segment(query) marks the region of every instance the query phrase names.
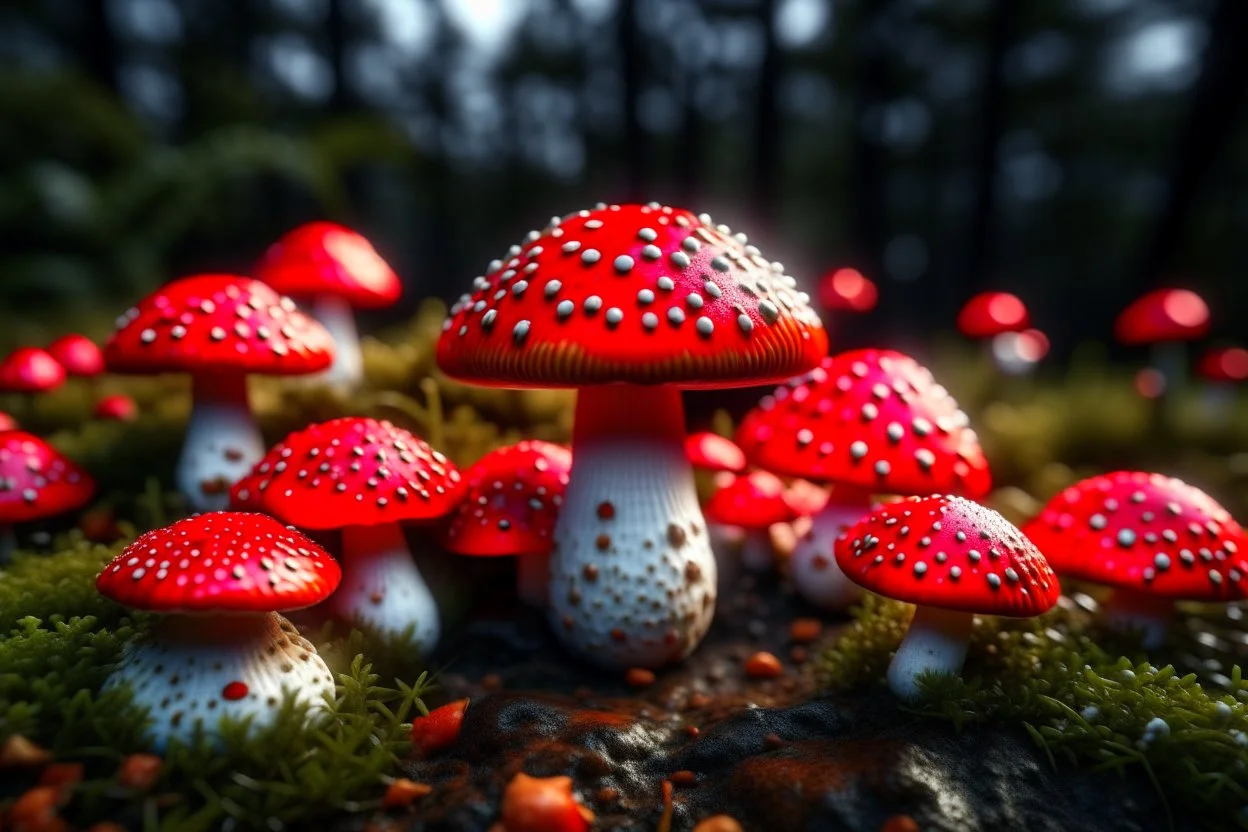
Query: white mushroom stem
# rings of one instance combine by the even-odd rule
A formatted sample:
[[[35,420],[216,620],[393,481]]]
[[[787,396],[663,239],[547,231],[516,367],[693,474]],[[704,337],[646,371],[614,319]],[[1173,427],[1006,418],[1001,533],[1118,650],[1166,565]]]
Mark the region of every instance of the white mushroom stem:
[[[413,559],[401,527],[396,522],[369,526],[347,526],[342,529],[342,552],[340,560],[343,574],[339,587],[326,603],[336,617],[388,635],[410,637],[425,657],[433,650],[440,636],[440,622],[437,604]]]
[[[1116,589],[1101,607],[1106,625],[1119,631],[1139,633],[1141,640],[1141,646],[1145,649],[1156,649],[1164,643],[1174,612],[1174,605],[1171,599],[1156,596],[1146,591]]]
[[[248,401],[246,377],[240,374],[205,374],[193,377],[192,410],[176,472],[177,487],[195,511],[204,512],[222,510],[228,505],[230,487],[248,473],[263,456],[265,449],[264,442],[251,413]]]
[[[679,391],[673,388],[612,385],[581,390],[578,397],[570,479],[555,530],[551,569],[549,618],[558,637],[574,652],[606,668],[655,667],[684,658],[698,645],[711,624],[716,600],[716,564],[696,493],[692,469],[684,454],[684,417]]]
[[[314,300],[312,313],[331,335],[334,343],[334,357],[332,366],[323,377],[327,382],[351,386],[359,384],[363,378],[363,358],[353,308],[343,299],[335,296],[321,295]]]
[[[862,588],[847,577],[837,564],[834,549],[836,539],[869,511],[870,497],[864,494],[846,501],[830,502],[819,512],[812,517],[810,529],[798,540],[790,557],[790,572],[795,589],[809,603],[826,610],[843,610],[860,600],[864,592]]]
[[[249,735],[273,723],[287,695],[313,712],[325,710],[335,691],[333,676],[310,642],[301,637],[290,622],[275,613],[250,615],[174,615],[163,617],[147,634],[129,645],[119,665],[106,682],[105,689],[124,685],[129,687],[135,704],[149,711],[149,736],[155,750],[164,751],[170,741],[190,742],[199,723],[208,737],[219,740],[221,718],[250,719]]]
[[[918,676],[926,672],[959,674],[963,667],[973,626],[973,613],[946,610],[918,605],[906,635],[890,663],[887,676],[890,689],[898,697],[907,700],[914,700],[919,694]]]
[[[550,569],[550,558],[549,553],[519,555],[517,562],[517,594],[521,601],[528,605],[541,609],[546,607],[549,589]]]

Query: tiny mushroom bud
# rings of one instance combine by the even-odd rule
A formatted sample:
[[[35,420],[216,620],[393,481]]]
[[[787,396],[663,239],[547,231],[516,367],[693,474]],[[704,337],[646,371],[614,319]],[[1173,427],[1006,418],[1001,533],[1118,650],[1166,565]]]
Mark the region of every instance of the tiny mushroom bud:
[[[249,732],[274,723],[285,695],[308,708],[311,716],[326,709],[335,689],[332,673],[314,649],[279,612],[311,606],[332,593],[342,576],[335,561],[310,539],[266,516],[248,513],[217,512],[193,516],[141,535],[106,566],[97,579],[98,592],[122,604],[161,614],[163,619],[128,650],[104,687],[128,686],[136,705],[149,710],[152,749],[162,752],[170,741],[189,742],[200,728],[217,740],[221,718],[249,719]]]
[[[358,384],[363,377],[363,360],[352,309],[389,308],[400,298],[402,285],[397,275],[366,238],[356,232],[334,223],[319,221],[297,227],[272,244],[256,267],[256,277],[280,292],[311,303],[314,315],[331,334],[334,342],[334,363],[327,376],[329,380],[350,385]]]
[[[407,431],[388,422],[360,417],[344,417],[313,425],[292,433],[273,447],[230,492],[234,507],[264,512],[300,528],[342,530],[341,562],[344,570],[342,585],[328,602],[328,610],[337,618],[394,635],[406,634],[425,654],[432,650],[441,632],[436,602],[414,562],[400,523],[411,522],[431,524],[452,510],[462,493],[462,477],[448,458]]]
[[[1056,577],[1035,545],[996,512],[960,497],[934,496],[924,498],[912,497],[879,508],[855,524],[836,544],[836,556],[842,570],[851,579],[879,595],[915,604],[917,608],[906,636],[889,666],[888,679],[891,690],[902,699],[913,699],[919,694],[918,677],[926,672],[961,673],[975,613],[1028,618],[1049,610],[1061,594]],[[920,537],[929,541],[925,547],[918,544]]]
[[[1110,586],[1115,590],[1103,609],[1109,621],[1117,626],[1141,631],[1145,648],[1155,648],[1163,642],[1176,600],[1216,602],[1248,598],[1248,535],[1222,506],[1202,491],[1175,478],[1153,473],[1120,471],[1082,480],[1055,496],[1023,530],[1047,555],[1057,574]]]

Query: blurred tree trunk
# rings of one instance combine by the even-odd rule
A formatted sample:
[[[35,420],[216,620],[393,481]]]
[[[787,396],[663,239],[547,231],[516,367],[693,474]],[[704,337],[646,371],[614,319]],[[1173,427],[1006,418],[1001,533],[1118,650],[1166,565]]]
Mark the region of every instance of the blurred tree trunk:
[[[119,92],[119,61],[120,57],[117,40],[108,10],[108,0],[87,0],[85,5],[84,24],[79,48],[79,52],[86,71],[99,83],[114,93]]]
[[[679,201],[683,207],[692,208],[698,204],[702,195],[702,175],[703,171],[701,161],[703,152],[702,121],[696,102],[695,83],[691,72],[685,82],[682,122],[680,131],[677,138],[676,157],[676,182]]]
[[[326,34],[327,56],[333,79],[333,90],[329,103],[330,110],[336,114],[347,114],[359,109],[360,104],[351,86],[348,82],[346,64],[351,35],[345,9],[345,0],[327,0],[326,13]]]
[[[1226,148],[1248,105],[1248,3],[1243,0],[1219,0],[1211,13],[1208,29],[1209,40],[1204,51],[1201,70],[1190,98],[1190,109],[1172,147],[1166,198],[1143,241],[1139,258],[1133,273],[1135,292],[1140,293],[1182,267],[1180,255],[1193,210],[1202,189]]]
[[[758,96],[755,116],[754,149],[751,195],[751,213],[761,232],[767,234],[776,222],[777,181],[779,174],[779,156],[782,143],[781,131],[783,124],[778,112],[777,95],[782,58],[774,27],[776,0],[759,0],[758,13],[764,36],[764,51],[758,78]]]
[[[950,276],[957,285],[950,287],[949,298],[959,303],[968,295],[981,290],[992,280],[996,268],[997,200],[997,177],[1000,142],[1003,131],[1005,95],[1003,68],[1005,56],[1009,48],[1022,0],[993,0],[989,11],[987,39],[983,79],[980,95],[974,166],[974,194],[970,217],[966,268],[961,275],[956,271]]]
[[[878,33],[881,19],[891,0],[860,0],[855,13],[855,71],[852,113],[851,178],[849,192],[851,203],[845,212],[848,217],[852,262],[873,277],[883,275],[883,251],[886,244],[885,157],[873,119],[886,101],[890,57]]]
[[[619,5],[616,24],[617,44],[621,62],[624,159],[624,178],[622,199],[636,201],[645,199],[647,157],[644,132],[638,115],[638,105],[641,93],[643,56],[638,34],[635,3],[631,0],[623,0]]]

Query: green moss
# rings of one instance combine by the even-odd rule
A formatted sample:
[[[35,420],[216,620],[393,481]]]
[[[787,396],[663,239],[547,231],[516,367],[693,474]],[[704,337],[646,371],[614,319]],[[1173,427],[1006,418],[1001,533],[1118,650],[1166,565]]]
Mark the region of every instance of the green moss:
[[[96,693],[128,642],[147,622],[95,593],[94,576],[116,550],[81,543],[55,556],[20,555],[0,581],[0,737],[19,733],[53,750],[58,760],[85,762],[88,778],[76,787],[64,816],[82,826],[106,817],[137,826],[174,830],[214,829],[231,820],[246,828],[261,823],[272,829],[335,812],[373,809],[408,749],[412,715],[428,712],[421,698],[432,688],[427,675],[411,670],[413,653],[399,641],[377,643],[355,630],[321,646],[337,665],[338,688],[329,712],[305,727],[308,713],[287,702],[274,725],[249,738],[243,724],[224,722],[222,745],[205,740],[169,748],[157,789],[139,799],[117,786],[115,772],[124,755],[143,750],[146,714],[132,705],[125,690]],[[393,669],[404,667],[411,681],[382,686],[369,661],[374,653]],[[27,784],[13,780],[0,784],[0,804]]]
[[[1172,665],[1160,666],[1111,654],[1091,640],[1088,615],[1066,602],[1050,614],[1031,620],[977,619],[963,676],[931,675],[921,679],[922,698],[911,707],[919,714],[949,721],[957,730],[982,723],[1022,724],[1055,765],[1144,772],[1167,804],[1172,818],[1195,815],[1219,828],[1248,827],[1248,707],[1248,685],[1237,666],[1229,669],[1223,691],[1201,684],[1196,674],[1181,675]],[[869,596],[835,644],[814,666],[817,679],[826,690],[843,690],[881,684],[887,664],[905,632],[910,613],[908,605]]]

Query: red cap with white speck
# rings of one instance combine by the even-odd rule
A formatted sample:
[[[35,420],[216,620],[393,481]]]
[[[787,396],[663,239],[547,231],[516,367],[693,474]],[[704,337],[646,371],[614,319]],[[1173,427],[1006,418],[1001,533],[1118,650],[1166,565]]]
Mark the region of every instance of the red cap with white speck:
[[[848,577],[865,588],[883,596],[923,606],[1000,616],[1027,617],[1041,614],[1055,605],[1060,594],[1059,582],[1038,548],[997,512],[963,498],[935,495],[926,498],[912,497],[878,508],[849,529],[835,544],[837,563]]]
[[[765,471],[753,471],[746,475],[734,477],[715,491],[703,508],[705,518],[711,522],[748,529],[763,529],[777,523],[790,522],[799,516],[786,497],[784,485],[780,479]]]
[[[321,602],[333,592],[341,578],[340,568],[333,558],[309,538],[265,515],[240,512],[215,512],[182,519],[171,525],[145,533],[128,546],[98,575],[96,588],[103,595],[130,607],[165,613],[262,613],[298,609]]]
[[[1055,496],[1035,519],[1024,527],[1024,532],[1048,553],[1050,563],[1059,574],[1163,597],[1193,600],[1226,600],[1248,596],[1248,535],[1223,507],[1205,493],[1177,479],[1153,473],[1120,471],[1085,479]]]
[[[466,489],[463,498],[444,529],[442,540],[448,550],[459,554],[488,556],[542,554],[551,551],[553,532],[569,477],[572,460],[571,451],[561,446],[538,440],[527,440],[487,453],[465,472]]]
[[[462,491],[461,475],[452,462],[422,440],[388,422],[360,417],[345,417],[313,425],[291,434],[270,450],[248,475],[233,486],[230,499],[235,507],[268,513],[301,528],[322,529],[436,518],[452,510]]]
[[[229,275],[201,275],[177,280],[155,291],[118,320],[118,328],[105,347],[105,359],[110,371],[137,374],[172,372],[216,372],[290,375],[314,373],[327,369],[333,360],[333,341],[324,327],[296,309],[293,302],[257,280]]]
[[[825,358],[820,367],[783,385],[746,415],[737,432],[737,441],[752,462],[776,473],[854,486],[875,493],[924,494],[942,490],[980,499],[992,486],[988,466],[977,438],[955,400],[933,378],[930,372],[906,355],[888,350],[862,349]]]
[[[399,278],[366,238],[343,226],[328,222],[311,222],[290,231],[270,247],[256,268],[256,277],[282,293],[299,297],[325,295],[337,297],[358,308],[377,308],[390,306],[400,297],[402,288]]]
[[[670,384],[687,388],[714,388],[749,385],[777,380],[812,367],[827,350],[827,334],[796,282],[739,235],[701,215],[656,204],[602,206],[553,220],[493,263],[452,308],[437,347],[438,364],[448,375],[474,383],[508,387],[578,387],[609,383]]]
[[[66,376],[65,370],[52,355],[41,349],[30,347],[24,347],[16,350],[0,362],[0,392],[31,393],[47,392],[59,387],[64,383]]]
[[[92,497],[95,487],[93,480],[86,472],[36,435],[17,430],[0,432],[0,525],[25,522],[62,513],[80,507]]]

